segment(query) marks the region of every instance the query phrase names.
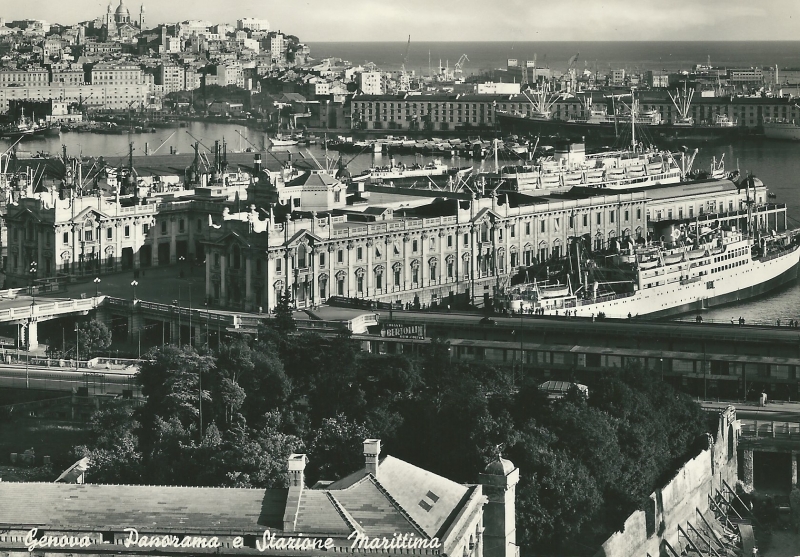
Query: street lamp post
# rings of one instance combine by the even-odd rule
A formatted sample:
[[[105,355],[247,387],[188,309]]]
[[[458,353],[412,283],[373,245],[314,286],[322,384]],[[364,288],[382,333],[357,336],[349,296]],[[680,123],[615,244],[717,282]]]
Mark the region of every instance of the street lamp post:
[[[76,370],[79,366],[79,327],[77,321],[75,325],[76,339]]]
[[[180,307],[181,288],[179,284],[178,289],[178,297],[173,304],[177,306],[178,318],[178,345],[180,348],[182,339],[181,336],[181,305]]]
[[[139,284],[137,280],[133,280],[131,283],[131,285],[133,288],[133,300],[136,301],[136,287]]]
[[[32,308],[35,304],[35,292],[34,288],[35,284],[35,278],[37,271],[37,262],[30,262],[29,272],[31,279],[30,289],[32,298]]]
[[[29,273],[31,278],[31,284],[30,288],[32,300],[31,307],[31,317],[27,331],[27,345],[25,366],[26,384],[26,389],[29,388],[29,363],[31,344],[30,337],[31,333],[30,332],[34,322],[35,300],[35,278],[37,270],[37,262],[34,261],[30,263]]]
[[[209,301],[207,296],[204,302],[206,309],[206,345],[210,351],[209,323],[210,312],[209,309]]]
[[[100,284],[101,280],[99,277],[95,277],[93,281],[95,285],[95,298],[97,298],[99,293],[98,289]]]

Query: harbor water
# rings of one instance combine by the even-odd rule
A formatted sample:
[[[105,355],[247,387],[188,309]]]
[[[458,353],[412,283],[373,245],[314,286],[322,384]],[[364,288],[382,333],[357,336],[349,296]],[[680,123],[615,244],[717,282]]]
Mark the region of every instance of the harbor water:
[[[27,140],[18,147],[32,153],[43,151],[56,156],[66,144],[68,155],[103,156],[108,160],[121,159],[127,156],[129,143],[134,143],[134,155],[144,155],[146,142],[148,152],[167,155],[172,151],[189,154],[196,139],[201,143],[201,149],[213,147],[214,140],[226,140],[229,152],[251,148],[262,150],[265,142],[265,133],[235,125],[197,122],[191,122],[188,128],[160,129],[153,133],[106,135],[83,132],[66,132],[57,137],[44,137]],[[778,198],[771,201],[787,204],[790,227],[800,228],[800,143],[751,138],[726,146],[703,146],[695,161],[694,168],[709,168],[712,156],[718,159],[724,154],[725,168],[730,171],[738,168],[743,173],[751,172],[763,181]],[[766,297],[731,306],[707,310],[702,313],[704,319],[725,322],[742,317],[749,323],[760,322],[775,324],[778,319],[783,323],[800,318],[800,284],[796,283]],[[358,154],[343,154],[343,160],[349,163],[350,173],[355,174],[373,165],[385,165],[390,163],[388,155]],[[305,158],[309,164],[314,164],[309,152],[324,165],[325,150],[321,145],[307,147],[291,147],[297,159]],[[442,162],[452,166],[471,165],[488,169],[493,165],[492,161],[477,161],[470,159],[453,159],[448,157]],[[397,155],[397,162],[429,162],[433,158],[410,155]],[[0,149],[5,150],[10,143],[0,140]],[[330,161],[339,155],[331,150],[328,154]]]

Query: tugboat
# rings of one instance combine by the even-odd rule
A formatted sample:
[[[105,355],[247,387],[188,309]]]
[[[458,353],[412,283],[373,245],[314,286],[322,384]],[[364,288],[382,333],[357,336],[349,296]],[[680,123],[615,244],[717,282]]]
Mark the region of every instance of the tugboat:
[[[0,138],[14,140],[43,135],[49,132],[48,126],[38,124],[33,118],[26,117],[23,109],[18,119],[14,122],[0,129]]]

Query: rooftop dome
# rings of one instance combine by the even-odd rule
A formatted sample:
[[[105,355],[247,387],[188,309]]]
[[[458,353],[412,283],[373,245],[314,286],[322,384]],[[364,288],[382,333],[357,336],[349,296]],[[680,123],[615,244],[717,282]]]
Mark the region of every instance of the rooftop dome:
[[[515,468],[514,464],[510,461],[505,459],[498,455],[498,457],[487,465],[484,473],[490,475],[499,475],[506,476],[514,470]]]
[[[124,5],[123,0],[120,0],[120,3],[115,12],[116,16],[123,16],[130,17],[130,13],[126,6]]]

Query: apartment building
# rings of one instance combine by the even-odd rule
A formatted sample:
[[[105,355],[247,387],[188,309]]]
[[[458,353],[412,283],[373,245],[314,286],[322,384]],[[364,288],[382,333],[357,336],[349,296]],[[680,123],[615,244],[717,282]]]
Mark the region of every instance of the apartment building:
[[[90,84],[95,85],[122,86],[139,85],[144,82],[143,71],[139,66],[132,64],[99,63],[92,66],[89,72],[90,78]]]
[[[38,101],[55,100],[63,100],[73,103],[83,103],[88,109],[119,110],[126,110],[131,106],[147,106],[149,102],[148,89],[147,84],[114,86],[108,85],[76,85],[68,86],[60,85],[46,85],[39,87],[0,87],[0,111],[8,111],[9,101],[14,99]]]
[[[186,71],[183,66],[172,64],[162,64],[158,66],[156,84],[163,86],[163,94],[185,90],[186,78]]]
[[[6,69],[0,70],[0,87],[17,86],[45,86],[49,84],[50,80],[49,71],[45,68],[33,68],[29,69]]]
[[[383,86],[383,78],[381,72],[377,71],[368,72],[368,70],[357,74],[356,79],[359,91],[366,95],[381,95],[384,93]]]
[[[237,29],[248,29],[252,31],[269,32],[270,26],[269,21],[265,19],[253,18],[249,17],[245,17],[237,20]]]

